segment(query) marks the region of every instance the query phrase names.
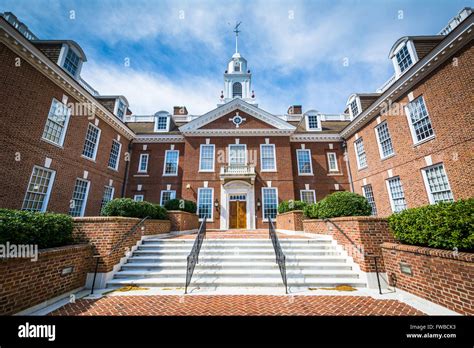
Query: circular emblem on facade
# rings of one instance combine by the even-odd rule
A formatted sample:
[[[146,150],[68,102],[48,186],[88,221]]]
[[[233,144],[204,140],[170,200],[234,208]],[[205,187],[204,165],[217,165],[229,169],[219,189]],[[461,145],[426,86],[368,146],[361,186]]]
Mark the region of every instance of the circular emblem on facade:
[[[243,120],[241,116],[237,115],[233,117],[232,122],[237,126],[239,126],[242,122]]]

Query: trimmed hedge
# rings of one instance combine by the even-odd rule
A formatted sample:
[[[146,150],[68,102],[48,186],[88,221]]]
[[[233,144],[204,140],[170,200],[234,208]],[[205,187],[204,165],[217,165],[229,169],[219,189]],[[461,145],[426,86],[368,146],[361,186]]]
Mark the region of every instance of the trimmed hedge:
[[[37,244],[39,249],[56,247],[74,244],[72,236],[73,226],[73,222],[71,217],[65,214],[45,213],[15,210],[5,209],[0,209],[0,244],[4,245],[8,242],[11,244]]]
[[[178,210],[187,212],[192,213],[196,213],[197,209],[196,203],[192,201],[180,199],[170,199],[172,200],[168,200],[165,204],[165,208],[168,210]]]
[[[282,214],[290,211],[299,210],[304,210],[307,205],[305,202],[296,200],[291,200],[287,201],[283,201],[279,203],[278,208],[278,213]]]
[[[167,210],[163,207],[159,205],[144,201],[140,202],[135,201],[129,198],[118,198],[110,201],[102,208],[101,215],[104,216],[118,216],[127,217],[144,218],[148,216],[151,219],[157,219],[164,220],[168,218],[167,214]]]
[[[343,191],[339,192],[335,192],[329,195],[322,200],[314,204],[307,206],[304,211],[305,215],[310,218],[320,219],[337,217],[354,216],[370,216],[372,211],[371,207],[366,198],[360,195],[350,192]]]
[[[441,203],[415,208],[408,209],[398,213],[392,214],[388,219],[389,225],[396,239],[405,244],[424,246],[436,248],[453,250],[455,247],[459,250],[474,251],[474,198],[466,200],[461,200],[451,203]]]

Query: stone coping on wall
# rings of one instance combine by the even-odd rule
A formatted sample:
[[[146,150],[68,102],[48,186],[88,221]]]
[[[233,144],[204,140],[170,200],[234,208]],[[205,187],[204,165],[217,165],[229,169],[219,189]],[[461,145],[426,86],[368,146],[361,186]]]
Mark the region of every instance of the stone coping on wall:
[[[303,213],[303,210],[294,210],[290,211],[282,213],[278,213],[277,216],[283,216],[288,215],[294,213]]]
[[[138,222],[142,219],[133,217],[112,216],[90,216],[88,217],[74,217],[73,220],[75,222],[105,222],[124,221],[136,221]],[[151,219],[149,220],[153,220],[155,219]],[[167,220],[162,220],[165,221]]]
[[[462,252],[455,252],[452,250],[446,250],[419,246],[403,244],[393,243],[384,243],[380,246],[384,249],[394,250],[435,257],[437,257],[473,263],[474,261],[474,253]]]
[[[364,216],[363,216],[353,216],[349,217],[338,217],[330,218],[328,219],[335,222],[342,221],[387,221],[387,218],[385,217]],[[307,222],[316,221],[326,222],[326,219],[304,219],[303,222]]]
[[[186,212],[188,211],[176,210],[168,210],[168,213],[172,213],[176,214],[179,213],[187,215],[197,216],[196,213]]]

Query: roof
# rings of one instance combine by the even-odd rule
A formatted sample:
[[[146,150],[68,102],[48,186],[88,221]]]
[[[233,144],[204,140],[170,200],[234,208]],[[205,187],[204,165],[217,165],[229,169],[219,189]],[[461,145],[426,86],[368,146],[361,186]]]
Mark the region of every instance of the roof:
[[[50,45],[54,46],[60,44],[60,45],[65,44],[69,45],[77,50],[81,57],[80,57],[83,62],[87,61],[87,58],[85,54],[80,45],[76,42],[72,40],[34,40],[30,42],[36,46],[41,46],[46,47]]]
[[[419,59],[421,59],[425,56],[446,37],[442,35],[435,35],[433,36],[405,36],[398,39],[393,45],[389,53],[388,58],[391,59],[395,55],[396,51],[400,44],[408,41],[412,41],[415,46],[416,51]]]

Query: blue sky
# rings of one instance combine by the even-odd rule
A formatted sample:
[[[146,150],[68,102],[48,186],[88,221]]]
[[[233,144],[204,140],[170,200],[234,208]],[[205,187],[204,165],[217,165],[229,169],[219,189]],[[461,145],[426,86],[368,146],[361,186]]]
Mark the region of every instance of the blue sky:
[[[159,110],[170,110],[175,105],[185,105],[192,114],[204,113],[215,107],[223,85],[223,73],[234,50],[235,43],[232,28],[236,21],[242,21],[238,50],[247,60],[252,73],[252,82],[260,107],[277,114],[284,114],[290,104],[302,104],[304,110],[314,109],[328,113],[342,113],[347,99],[352,92],[373,92],[394,73],[387,54],[395,41],[405,35],[432,35],[438,33],[459,10],[473,3],[465,0],[408,0],[254,1],[82,1],[0,0],[0,11],[13,11],[40,39],[72,39],[79,43],[88,57],[81,76],[102,94],[124,94],[128,99],[135,114],[151,114]]]

